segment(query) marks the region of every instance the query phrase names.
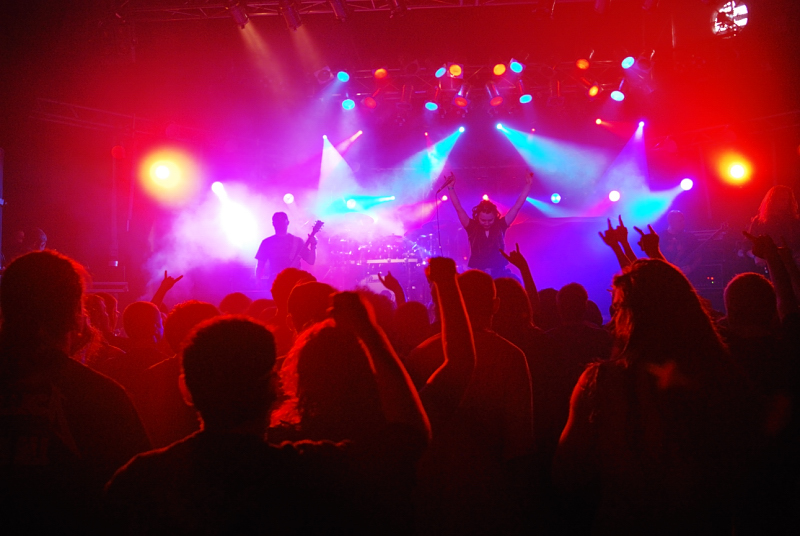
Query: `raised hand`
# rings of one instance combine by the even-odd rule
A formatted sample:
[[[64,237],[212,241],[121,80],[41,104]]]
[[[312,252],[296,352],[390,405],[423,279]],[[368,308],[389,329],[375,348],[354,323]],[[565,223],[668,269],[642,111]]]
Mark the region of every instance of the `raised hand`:
[[[618,216],[619,225],[615,229],[619,242],[626,242],[628,237],[628,229],[624,225],[621,215]],[[609,224],[610,226],[610,219]]]
[[[520,251],[518,242],[515,244],[517,249],[510,251],[507,255],[504,251],[500,250],[501,255],[510,263],[517,268],[522,272],[529,270],[529,266],[527,261]]]
[[[398,288],[402,288],[402,287],[398,280],[392,275],[389,270],[384,278],[379,272],[378,277],[380,281],[388,290],[393,291]]]
[[[604,243],[610,247],[614,248],[619,242],[619,231],[613,227],[609,218],[607,221],[608,223],[608,228],[603,232],[598,233],[601,239]],[[627,235],[627,228],[626,230],[625,230]]]
[[[171,289],[175,284],[183,278],[183,275],[181,275],[176,278],[168,275],[168,271],[166,269],[164,273],[164,278],[161,283],[160,286],[163,290],[167,291]]]
[[[659,237],[650,224],[648,227],[648,233],[646,233],[637,227],[633,228],[641,235],[638,244],[649,258],[663,259],[663,256],[660,251],[659,244]]]

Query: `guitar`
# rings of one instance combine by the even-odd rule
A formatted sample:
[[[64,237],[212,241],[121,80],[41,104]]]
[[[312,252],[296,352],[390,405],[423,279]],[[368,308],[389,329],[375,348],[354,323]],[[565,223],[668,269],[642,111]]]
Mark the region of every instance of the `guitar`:
[[[308,249],[313,239],[317,233],[321,230],[324,225],[324,222],[320,220],[316,220],[313,226],[312,230],[302,248],[299,249],[294,256],[288,266],[293,266],[300,258],[302,251]]]

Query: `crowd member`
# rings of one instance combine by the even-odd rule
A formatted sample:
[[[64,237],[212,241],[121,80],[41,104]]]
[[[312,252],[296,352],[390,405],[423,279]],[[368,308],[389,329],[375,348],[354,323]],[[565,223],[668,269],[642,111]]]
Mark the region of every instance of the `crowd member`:
[[[597,533],[731,533],[733,507],[752,436],[752,404],[747,384],[731,362],[711,320],[687,278],[671,265],[655,258],[635,261],[614,278],[615,334],[622,342],[622,353],[615,361],[591,364],[582,375],[572,395],[569,419],[561,437],[554,462],[555,481],[568,491],[590,497],[597,501],[592,530]]]
[[[752,219],[750,224],[749,233],[754,236],[767,235],[771,237],[775,243],[781,244],[784,239],[787,247],[797,255],[800,251],[800,213],[797,200],[794,192],[790,187],[782,185],[775,185],[765,195],[760,204],[758,212]],[[753,252],[758,262],[763,264],[766,259],[762,259]]]
[[[179,379],[181,372],[179,352],[183,343],[195,326],[206,320],[220,315],[219,311],[213,304],[191,300],[176,305],[164,321],[164,335],[174,355],[146,369],[142,374],[140,390],[134,393],[136,405],[154,447],[158,448],[166,446],[195,432],[199,427],[196,412],[186,404],[179,388]]]
[[[519,496],[514,475],[523,474],[520,466],[529,463],[533,445],[531,381],[525,356],[521,350],[491,330],[492,318],[498,304],[494,282],[489,274],[476,270],[470,270],[457,277],[473,332],[476,352],[475,367],[468,387],[460,403],[434,434],[434,439],[420,466],[420,529],[426,533],[484,533],[488,531],[504,532],[520,528]],[[427,340],[410,354],[406,363],[411,377],[424,396],[428,384],[445,361],[441,333]]]
[[[83,269],[70,259],[50,250],[23,255],[8,265],[0,285],[0,306],[2,310],[2,327],[0,331],[0,469],[0,514],[6,534],[28,534],[54,532],[86,533],[100,530],[98,505],[103,484],[126,459],[149,448],[149,442],[131,401],[119,385],[68,357],[74,350],[72,344],[82,326]]]

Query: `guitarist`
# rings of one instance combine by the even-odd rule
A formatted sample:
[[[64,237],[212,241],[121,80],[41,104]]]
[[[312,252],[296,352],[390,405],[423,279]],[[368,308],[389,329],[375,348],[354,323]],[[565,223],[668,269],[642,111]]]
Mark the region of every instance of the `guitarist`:
[[[680,210],[671,210],[667,216],[668,228],[660,237],[660,246],[664,257],[671,263],[679,267],[687,277],[698,268],[702,262],[702,258],[698,251],[699,241],[694,235],[685,229],[685,216]]]
[[[288,233],[289,218],[285,212],[276,212],[272,217],[272,223],[276,233],[262,241],[255,257],[257,261],[256,274],[256,279],[268,288],[275,276],[282,270],[289,267],[300,268],[300,259],[311,265],[315,265],[317,239],[311,234],[306,242],[301,238]]]

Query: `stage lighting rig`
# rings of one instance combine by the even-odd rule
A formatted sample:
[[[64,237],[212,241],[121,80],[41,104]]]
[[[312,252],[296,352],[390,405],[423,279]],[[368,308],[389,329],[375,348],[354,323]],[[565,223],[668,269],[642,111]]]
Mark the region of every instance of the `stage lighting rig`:
[[[713,16],[712,23],[712,33],[723,38],[729,38],[738,34],[748,23],[748,6],[741,1],[737,2],[732,0],[724,3],[716,9]]]
[[[244,29],[249,21],[249,18],[246,12],[246,3],[242,1],[230,1],[226,3],[226,10],[228,11],[235,22],[240,29]]]
[[[328,0],[329,5],[336,19],[343,22],[346,20],[349,14],[349,10],[347,4],[347,0]]]
[[[394,18],[403,16],[407,11],[407,6],[405,0],[387,0],[390,7],[390,18]]]
[[[333,73],[329,66],[326,66],[314,72],[314,76],[319,84],[325,84],[329,82],[333,79]]]
[[[490,81],[491,82],[487,82],[485,86],[490,100],[489,102],[491,107],[496,107],[502,104],[504,99],[503,98],[494,82]]]
[[[298,8],[292,0],[279,0],[279,10],[285,21],[289,29],[293,30],[297,30],[302,24]]]

